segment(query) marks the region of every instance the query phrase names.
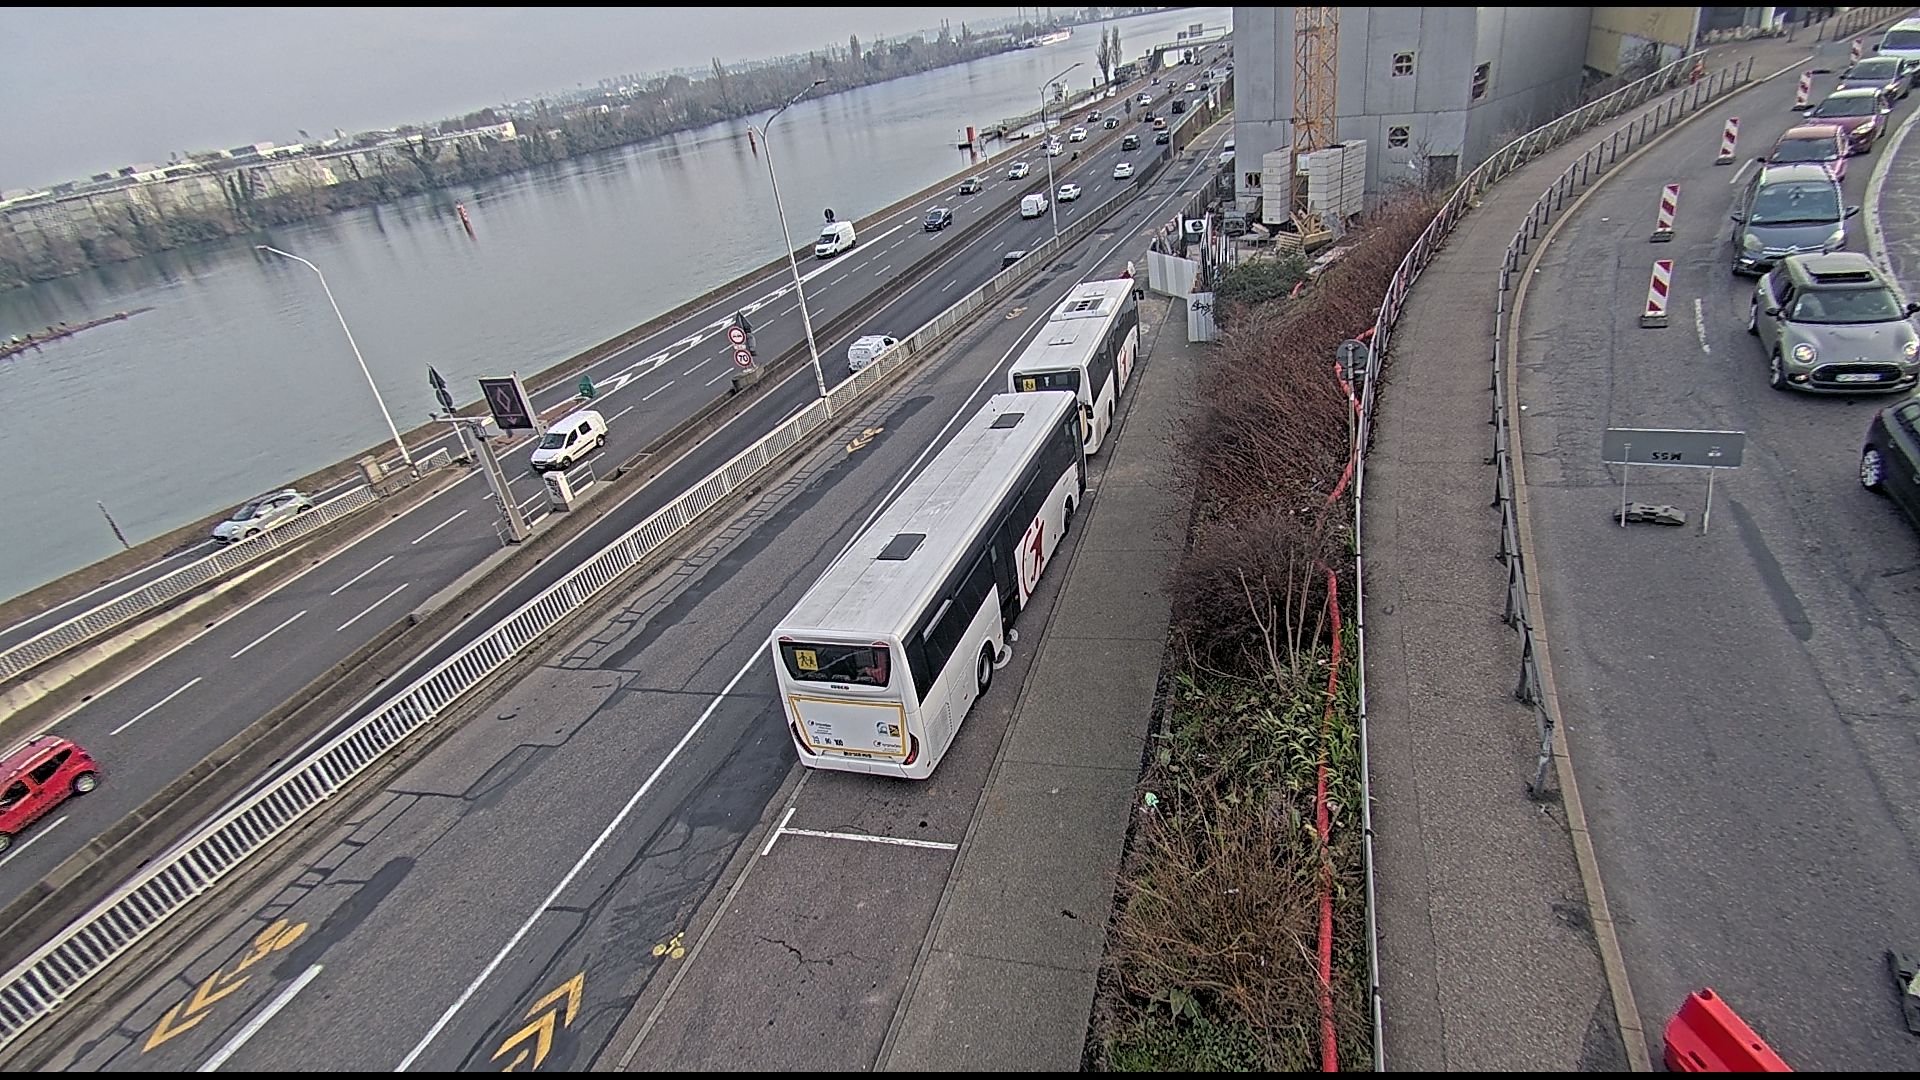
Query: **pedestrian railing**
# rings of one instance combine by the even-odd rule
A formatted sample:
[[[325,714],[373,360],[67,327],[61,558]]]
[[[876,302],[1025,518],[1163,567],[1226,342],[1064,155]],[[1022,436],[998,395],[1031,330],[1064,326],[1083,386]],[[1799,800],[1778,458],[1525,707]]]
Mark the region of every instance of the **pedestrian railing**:
[[[378,496],[369,486],[361,485],[322,503],[275,528],[219,548],[209,554],[53,626],[0,652],[0,682],[10,679],[143,616],[159,610],[175,600],[309,534],[378,501]],[[418,460],[421,470],[443,467],[452,457],[443,447]]]
[[[353,779],[575,613],[603,595],[728,498],[784,462],[840,416],[868,403],[899,374],[947,342],[955,329],[1035,275],[1057,254],[1093,233],[1165,164],[1164,159],[1143,168],[1141,181],[1101,203],[907,337],[895,347],[784,422],[558,580],[242,802],[154,861],[0,978],[0,1048],[11,1043],[125,951],[239,867],[306,814],[344,789]]]
[[[1638,107],[1649,106],[1566,168],[1543,193],[1509,247],[1500,272],[1492,373],[1495,483],[1492,505],[1502,514],[1499,558],[1508,575],[1505,621],[1521,633],[1521,652],[1515,697],[1534,710],[1538,739],[1537,766],[1528,788],[1537,795],[1545,791],[1557,720],[1541,693],[1531,624],[1526,611],[1526,573],[1513,506],[1509,419],[1505,406],[1504,335],[1508,290],[1513,286],[1520,256],[1567,199],[1651,137],[1752,80],[1752,59],[1706,73],[1697,57],[1689,56],[1516,138],[1475,168],[1458,184],[1402,260],[1386,290],[1373,327],[1357,425],[1354,521],[1356,581],[1365,582],[1362,524],[1366,456],[1380,372],[1407,294],[1461,218],[1477,205],[1486,190],[1544,152]],[[1375,1068],[1384,1069],[1371,809],[1366,681],[1365,591],[1361,588],[1356,599],[1364,855]]]

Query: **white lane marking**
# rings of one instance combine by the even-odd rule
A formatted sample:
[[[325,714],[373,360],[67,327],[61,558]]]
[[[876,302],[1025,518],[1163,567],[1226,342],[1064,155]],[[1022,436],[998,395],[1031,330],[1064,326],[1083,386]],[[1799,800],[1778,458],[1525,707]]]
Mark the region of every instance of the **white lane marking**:
[[[955,280],[951,280],[941,287],[941,291],[943,292],[952,287],[956,283],[957,279]]]
[[[675,380],[670,380],[645,395],[640,399],[644,402],[650,399],[674,384]]]
[[[1696,330],[1704,353],[1711,353],[1711,348],[1708,342],[1704,318],[1703,304],[1701,298],[1696,298],[1694,302]]]
[[[769,853],[780,835],[784,834],[787,824],[798,809],[796,805],[789,805],[778,826],[769,835],[767,840],[760,853],[763,858]]]
[[[757,647],[753,655],[709,705],[579,858],[495,955],[395,1068],[396,1072],[407,1071],[410,1067],[526,936],[543,914],[580,873],[623,823],[740,682],[761,660],[767,650]]]
[[[201,681],[203,677],[197,676],[190,681],[111,731],[110,735],[117,735],[143,718],[163,706]]]
[[[638,405],[630,405],[609,419],[609,423],[617,420],[633,410]]]
[[[684,372],[682,377],[692,376],[697,373],[706,362],[705,358]]]
[[[219,1069],[323,970],[322,964],[311,966],[279,994],[196,1071],[211,1072]]]
[[[723,369],[719,374],[705,383],[706,386],[711,386],[724,378],[731,377],[732,371],[728,369]]]
[[[807,829],[788,829],[782,828],[782,832],[789,835],[848,840],[901,846],[905,846],[941,850],[956,850],[958,844],[939,842]]]
[[[0,860],[0,866],[3,866],[13,858],[18,856],[39,840],[45,837],[66,820],[71,815],[63,815],[49,824],[37,830],[32,838],[13,848],[9,854]]]
[[[890,263],[882,267],[876,272],[876,276],[884,276],[892,268]]]
[[[1741,181],[1748,168],[1755,163],[1752,158],[1742,162],[1742,163],[1730,179],[1729,185],[1737,184]]]
[[[232,655],[229,659],[236,659],[271,636],[307,613],[306,608],[290,617],[274,628],[266,632]]]
[[[416,545],[465,514],[469,512],[470,508],[461,510],[446,520],[430,529],[425,533],[410,542],[410,546]]]
[[[336,633],[344,630],[405,588],[409,584],[404,582],[376,601],[335,629]]]
[[[394,555],[388,555],[335,589],[330,591],[328,595],[336,595],[364,577],[393,559]]]

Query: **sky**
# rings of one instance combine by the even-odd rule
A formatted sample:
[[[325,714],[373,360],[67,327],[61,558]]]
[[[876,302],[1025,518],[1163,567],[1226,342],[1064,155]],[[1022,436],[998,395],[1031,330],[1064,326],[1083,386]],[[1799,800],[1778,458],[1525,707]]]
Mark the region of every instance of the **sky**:
[[[482,108],[629,74],[769,57],[935,27],[942,19],[977,26],[1016,15],[1018,8],[69,8],[12,7],[3,18],[7,57],[0,67],[0,192],[36,188],[134,164],[165,164],[171,153],[224,148],[260,141],[299,143],[301,128],[319,140],[339,127],[348,133],[455,117]]]

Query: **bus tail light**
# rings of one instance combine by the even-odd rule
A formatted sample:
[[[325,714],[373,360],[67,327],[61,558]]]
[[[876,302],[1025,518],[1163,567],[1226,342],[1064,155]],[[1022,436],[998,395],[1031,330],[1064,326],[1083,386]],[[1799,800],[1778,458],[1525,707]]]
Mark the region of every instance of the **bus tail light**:
[[[796,747],[804,754],[815,757],[815,752],[810,748],[802,736],[796,723],[790,720],[789,725],[790,731],[793,736]]]
[[[909,750],[907,755],[901,764],[905,766],[912,766],[917,760],[920,748],[920,742],[917,737],[909,733]]]

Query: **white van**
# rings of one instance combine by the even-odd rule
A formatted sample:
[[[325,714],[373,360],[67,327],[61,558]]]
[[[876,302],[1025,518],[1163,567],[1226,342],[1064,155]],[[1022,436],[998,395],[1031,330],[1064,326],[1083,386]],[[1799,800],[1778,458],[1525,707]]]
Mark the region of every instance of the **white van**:
[[[531,467],[538,472],[569,469],[591,452],[605,444],[608,428],[603,416],[595,410],[585,409],[571,413],[550,427],[531,455]]]
[[[817,258],[829,258],[853,247],[856,242],[855,229],[851,222],[838,221],[826,225],[816,244],[815,253]]]
[[[1911,75],[1920,71],[1920,18],[1906,18],[1895,24],[1886,31],[1874,50],[1877,55],[1897,57],[1901,62],[1901,72]]]
[[[1020,213],[1022,218],[1036,218],[1046,213],[1050,204],[1046,195],[1039,193],[1032,193],[1023,197],[1020,204]]]

